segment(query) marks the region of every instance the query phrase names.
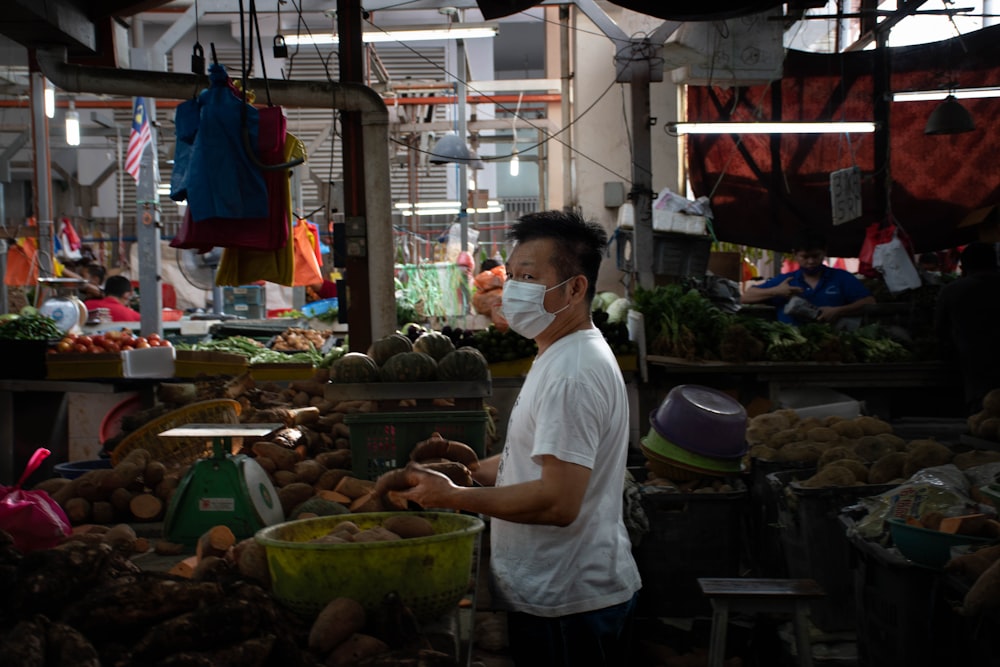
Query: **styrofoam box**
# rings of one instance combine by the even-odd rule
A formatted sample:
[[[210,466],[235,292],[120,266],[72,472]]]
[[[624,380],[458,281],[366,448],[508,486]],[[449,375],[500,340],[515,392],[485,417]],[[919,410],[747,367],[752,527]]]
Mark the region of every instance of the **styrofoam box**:
[[[123,377],[167,378],[174,376],[175,349],[171,347],[152,347],[122,351]]]
[[[817,417],[836,416],[848,419],[860,416],[862,408],[862,403],[847,395],[827,388],[819,387],[792,387],[778,390],[778,407],[792,409],[802,418],[813,416]]]
[[[693,215],[677,211],[654,208],[652,210],[652,226],[654,231],[679,233],[700,236],[708,234],[708,220],[705,216]],[[633,229],[635,216],[634,207],[630,201],[619,207],[617,222],[617,226],[627,229]]]

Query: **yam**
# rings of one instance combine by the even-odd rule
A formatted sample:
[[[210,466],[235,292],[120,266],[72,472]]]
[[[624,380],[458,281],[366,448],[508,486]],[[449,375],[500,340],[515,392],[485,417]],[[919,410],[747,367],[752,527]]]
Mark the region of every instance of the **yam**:
[[[298,476],[294,471],[282,470],[276,470],[272,476],[276,487],[281,488],[300,481]]]
[[[896,451],[896,446],[885,441],[881,440],[879,436],[863,436],[855,445],[853,449],[861,460],[869,462],[874,462],[887,455]]]
[[[346,504],[314,496],[296,506],[286,515],[289,520],[299,518],[303,518],[307,514],[314,516],[330,516],[348,513],[347,505],[350,501]]]
[[[311,485],[301,482],[294,482],[278,489],[277,492],[279,501],[286,515],[288,515],[295,507],[315,496],[315,490]]]
[[[1000,559],[988,567],[976,580],[966,593],[963,604],[959,611],[963,616],[975,616],[993,609],[1000,605]]]
[[[858,456],[853,449],[843,446],[833,446],[825,449],[817,461],[817,466],[821,468],[834,461],[841,459],[849,459],[860,460]]]
[[[911,442],[907,455],[907,459],[903,471],[903,476],[908,478],[918,471],[927,468],[943,465],[950,463],[953,457],[952,451],[946,446],[933,440],[919,440]]]
[[[294,471],[297,476],[299,481],[313,485],[326,470],[324,466],[314,459],[306,459],[295,464]]]
[[[961,470],[965,470],[969,468],[990,463],[1000,462],[1000,452],[985,450],[972,450],[954,456],[952,463]]]
[[[436,534],[433,524],[426,518],[412,514],[400,514],[387,518],[382,524],[384,528],[405,539],[430,536]]]
[[[350,512],[357,513],[385,511],[386,508],[381,499],[378,495],[373,492],[360,497],[354,500],[349,507]]]
[[[112,492],[109,498],[110,503],[118,514],[123,516],[130,513],[130,503],[134,494],[126,488],[119,488]]]
[[[973,434],[984,439],[997,440],[1000,436],[1000,417],[994,416],[989,416],[980,422],[978,429]]]
[[[749,454],[752,459],[758,459],[764,461],[768,461],[772,460],[776,457],[778,450],[763,444],[752,445],[749,451]]]
[[[259,456],[255,458],[256,461],[261,467],[266,472],[272,477],[277,470],[277,466],[275,462],[271,459],[266,457],[261,457]]]
[[[220,524],[212,527],[201,535],[198,539],[195,546],[195,554],[199,561],[210,556],[222,557],[236,544],[237,539],[231,528],[225,525]]]
[[[308,638],[308,647],[322,655],[327,654],[350,637],[364,628],[367,622],[365,611],[361,604],[355,600],[345,597],[338,597],[330,601],[320,612],[311,626]]]
[[[253,538],[248,538],[241,541],[234,546],[232,553],[236,568],[243,577],[259,583],[268,588],[270,587],[270,574],[267,560],[266,547],[259,543]]]
[[[350,469],[351,465],[351,453],[347,450],[333,450],[322,452],[316,455],[315,460],[327,470],[334,469]]]
[[[76,524],[89,522],[91,518],[91,502],[84,498],[80,497],[70,498],[65,504],[64,509],[66,514],[71,524]]]
[[[351,470],[335,468],[326,470],[315,483],[314,485],[317,490],[334,490],[344,477],[352,476]]]
[[[253,444],[252,451],[256,456],[270,459],[275,463],[277,470],[284,470],[293,471],[295,464],[302,458],[294,450],[272,442],[261,441]]]
[[[125,463],[134,464],[139,467],[140,470],[144,470],[146,466],[152,458],[152,456],[149,451],[143,448],[136,448],[131,450],[121,459],[115,467],[117,467]]]
[[[375,637],[359,633],[354,633],[333,650],[326,659],[325,667],[347,667],[368,658],[391,651],[390,647],[383,641]]]
[[[811,488],[821,488],[847,486],[853,486],[856,481],[854,474],[847,468],[843,466],[833,465],[829,465],[821,470],[811,477],[801,482],[801,486]]]
[[[346,476],[341,479],[334,490],[354,500],[355,500],[371,492],[375,489],[376,483],[369,480],[362,480],[352,476]]]
[[[316,496],[325,500],[341,504],[348,507],[351,503],[352,499],[336,491],[321,489],[316,492]]]
[[[952,558],[944,565],[944,571],[959,574],[971,580],[979,577],[994,563],[1000,560],[1000,543],[983,547],[969,553]]]
[[[140,521],[153,521],[159,518],[163,512],[164,504],[162,500],[155,495],[146,493],[136,495],[132,498],[129,504],[130,511],[134,518]]]
[[[848,421],[844,420],[831,425],[830,428],[842,437],[854,439],[859,438],[865,435],[862,426],[853,421]]]
[[[816,462],[822,454],[822,450],[817,445],[806,443],[791,443],[781,448],[778,452],[774,460],[778,461],[795,462]]]
[[[981,423],[991,416],[984,410],[969,416],[966,421],[969,432],[975,435],[979,435]]]
[[[169,501],[173,494],[179,486],[181,481],[181,476],[174,474],[167,474],[155,488],[154,493],[155,496],[165,502]]]
[[[143,481],[146,486],[150,488],[154,488],[164,479],[166,472],[166,466],[162,462],[153,460],[147,464],[143,472]]]
[[[901,437],[893,433],[883,433],[873,436],[880,441],[892,445],[896,451],[904,451],[907,445],[906,441]]]
[[[995,388],[988,392],[983,399],[983,408],[990,416],[1000,416],[1000,388]]]
[[[181,560],[176,563],[168,570],[168,574],[174,575],[180,577],[191,579],[198,563],[198,558],[195,556],[191,556]]]
[[[60,489],[72,483],[72,480],[61,477],[53,477],[42,481],[32,487],[33,490],[39,491],[43,491],[51,496],[57,494]]]
[[[110,524],[114,522],[116,513],[113,504],[107,501],[95,501],[91,506],[91,515],[93,522],[101,524]]]
[[[839,466],[844,467],[851,471],[856,481],[862,484],[867,484],[869,477],[869,470],[862,462],[854,459],[846,458],[831,461],[828,465],[833,466]]]
[[[446,461],[423,464],[427,469],[444,474],[457,486],[470,487],[473,485],[473,477],[471,471],[466,466],[459,462],[450,460]]]
[[[190,578],[195,581],[218,581],[221,575],[223,575],[231,569],[229,564],[221,557],[212,555],[204,557],[199,560],[192,573]]]
[[[885,484],[904,477],[904,470],[908,455],[903,452],[894,452],[884,456],[874,463],[869,470],[869,475],[868,480],[869,484]]]
[[[861,428],[865,435],[878,435],[884,433],[892,433],[892,426],[886,422],[876,417],[868,416],[861,416],[854,420]]]
[[[797,428],[790,428],[776,432],[767,444],[777,449],[794,442],[798,441],[802,439]]]
[[[137,538],[135,530],[128,523],[119,523],[109,529],[104,535],[105,541],[115,547],[127,552],[134,552]]]
[[[831,428],[824,426],[819,426],[808,429],[805,434],[807,440],[816,443],[830,443],[839,439],[839,434]]]
[[[402,539],[401,536],[383,526],[375,526],[361,531],[353,535],[353,542],[372,542],[395,541]]]
[[[174,556],[182,554],[186,548],[184,544],[176,543],[165,540],[159,540],[154,543],[153,549],[156,554],[166,556]]]

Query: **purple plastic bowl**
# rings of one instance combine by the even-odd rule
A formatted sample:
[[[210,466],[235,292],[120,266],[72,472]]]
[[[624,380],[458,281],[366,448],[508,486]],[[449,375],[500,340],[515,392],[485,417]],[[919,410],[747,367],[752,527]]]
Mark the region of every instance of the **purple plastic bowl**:
[[[700,455],[718,458],[739,458],[747,452],[746,436],[747,414],[742,405],[729,395],[714,389],[697,385],[680,385],[671,389],[664,401],[650,415],[650,424],[660,435],[683,449]]]

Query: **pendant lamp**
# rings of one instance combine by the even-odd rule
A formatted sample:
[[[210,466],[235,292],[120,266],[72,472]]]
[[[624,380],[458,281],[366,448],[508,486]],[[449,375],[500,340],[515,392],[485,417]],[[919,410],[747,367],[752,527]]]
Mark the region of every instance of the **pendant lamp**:
[[[449,133],[444,136],[439,140],[432,149],[429,159],[430,163],[440,165],[454,162],[459,163],[468,163],[472,157],[471,152],[467,144],[457,134]]]
[[[968,110],[958,101],[954,95],[950,94],[936,107],[929,117],[924,130],[926,135],[958,134],[973,131],[976,127]]]

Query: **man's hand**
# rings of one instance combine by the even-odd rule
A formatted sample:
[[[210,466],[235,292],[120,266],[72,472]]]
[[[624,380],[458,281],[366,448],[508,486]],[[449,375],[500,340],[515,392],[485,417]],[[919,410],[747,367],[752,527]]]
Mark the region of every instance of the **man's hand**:
[[[820,322],[832,323],[838,320],[841,315],[841,308],[833,306],[824,306],[818,308],[818,314],[816,320]]]
[[[772,296],[787,298],[803,293],[803,289],[800,287],[791,285],[792,278],[789,277],[781,283],[771,288]]]

